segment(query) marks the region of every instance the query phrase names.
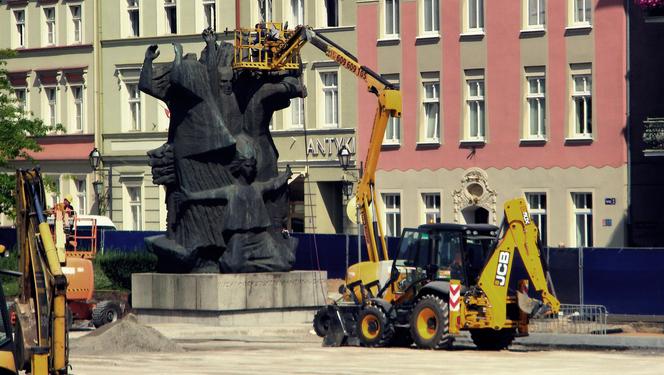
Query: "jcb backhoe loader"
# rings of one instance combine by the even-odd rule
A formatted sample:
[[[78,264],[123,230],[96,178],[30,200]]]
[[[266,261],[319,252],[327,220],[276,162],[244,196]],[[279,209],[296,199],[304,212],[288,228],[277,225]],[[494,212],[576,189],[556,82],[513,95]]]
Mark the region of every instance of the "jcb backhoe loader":
[[[559,309],[559,302],[554,295],[538,246],[538,229],[531,220],[524,199],[518,198],[505,203],[505,219],[501,228],[485,224],[468,225],[454,224],[427,224],[414,229],[405,229],[390,274],[371,282],[358,281],[347,284],[346,299],[319,311],[318,332],[324,335],[327,344],[338,345],[356,337],[364,346],[382,346],[415,342],[419,348],[440,349],[452,347],[453,335],[463,330],[470,331],[473,342],[481,349],[502,349],[508,346],[517,335],[528,335],[528,318],[546,313],[556,314]],[[533,288],[541,297],[542,301],[528,297],[529,283],[526,279],[515,282],[510,279],[517,255],[521,259]]]

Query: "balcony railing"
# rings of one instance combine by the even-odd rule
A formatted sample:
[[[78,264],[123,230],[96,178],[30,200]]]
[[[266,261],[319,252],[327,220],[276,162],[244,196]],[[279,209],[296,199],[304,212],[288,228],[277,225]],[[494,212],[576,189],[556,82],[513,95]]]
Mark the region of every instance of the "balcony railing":
[[[644,121],[644,129],[642,138],[645,144],[644,151],[644,156],[664,156],[664,118],[649,118]]]

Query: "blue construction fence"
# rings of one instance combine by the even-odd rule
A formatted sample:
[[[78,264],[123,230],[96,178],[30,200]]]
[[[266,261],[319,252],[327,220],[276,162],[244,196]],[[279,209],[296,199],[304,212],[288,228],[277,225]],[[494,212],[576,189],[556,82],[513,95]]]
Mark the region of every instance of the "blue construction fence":
[[[562,303],[579,304],[597,304],[606,306],[611,314],[664,315],[664,248],[544,248],[541,253],[545,259],[553,281],[556,294]],[[294,269],[301,270],[326,270],[329,278],[343,278],[348,264],[358,263],[358,245],[357,236],[340,234],[312,234],[296,233],[292,235],[299,240]],[[143,238],[164,232],[144,231],[104,231],[99,234],[99,250],[104,251],[130,252],[145,251]],[[11,249],[16,243],[15,229],[9,228],[0,228],[0,243]],[[525,276],[522,263],[518,258],[511,279],[516,280]],[[398,245],[398,238],[387,238],[391,258]],[[362,259],[366,261],[366,249],[364,241],[360,241]]]

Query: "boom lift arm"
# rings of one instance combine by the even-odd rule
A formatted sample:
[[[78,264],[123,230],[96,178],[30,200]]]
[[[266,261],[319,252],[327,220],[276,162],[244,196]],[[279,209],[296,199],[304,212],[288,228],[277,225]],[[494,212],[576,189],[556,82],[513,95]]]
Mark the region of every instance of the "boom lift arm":
[[[17,370],[26,369],[29,361],[33,374],[66,374],[68,370],[68,357],[65,316],[67,280],[60,265],[65,261],[63,251],[60,255],[54,243],[52,235],[44,213],[45,196],[43,183],[39,170],[18,170],[16,174],[16,189],[17,211],[16,224],[19,250],[20,286],[19,296],[16,300],[17,331],[16,352],[23,354],[16,356]]]
[[[316,33],[310,26],[299,26],[292,32],[283,29],[280,23],[266,23],[263,29],[258,29],[255,47],[269,50],[269,53],[259,52],[257,59],[242,57],[241,53],[235,53],[234,69],[246,68],[272,71],[293,69],[293,61],[299,61],[299,51],[308,42],[323,52],[327,57],[366,82],[368,91],[377,96],[378,102],[363,173],[356,192],[356,203],[361,213],[369,261],[376,262],[388,259],[387,246],[382,229],[380,210],[375,203],[372,211],[372,203],[376,202],[375,175],[385,131],[389,117],[401,117],[402,103],[401,93],[396,87],[369,68],[360,64],[357,58],[337,44],[323,35]],[[244,44],[250,32],[243,30],[236,32],[236,51],[248,50],[252,47]],[[268,28],[276,36],[278,32],[281,38],[270,42],[270,37],[262,36]]]

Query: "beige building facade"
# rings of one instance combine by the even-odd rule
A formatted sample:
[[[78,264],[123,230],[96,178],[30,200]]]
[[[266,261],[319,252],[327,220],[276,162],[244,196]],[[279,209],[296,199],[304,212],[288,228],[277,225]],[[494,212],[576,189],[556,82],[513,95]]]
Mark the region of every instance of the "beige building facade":
[[[98,124],[97,111],[99,79],[95,61],[95,9],[93,1],[16,1],[9,0],[0,2],[0,49],[14,49],[16,55],[6,61],[10,82],[20,103],[32,116],[41,118],[46,124],[61,124],[65,130],[38,140],[44,151],[33,155],[39,162],[43,174],[49,177],[55,187],[48,195],[46,205],[52,205],[68,195],[72,195],[74,208],[81,213],[96,213],[97,208],[92,187],[95,177],[88,161],[88,155],[93,148],[96,130]],[[15,167],[27,167],[33,164],[26,162],[17,162]],[[2,218],[2,225],[12,224],[7,218]]]
[[[102,76],[101,127],[98,143],[104,162],[103,170],[109,214],[119,228],[130,230],[165,230],[166,214],[163,188],[153,184],[146,152],[163,144],[166,140],[169,120],[165,104],[138,91],[137,86],[144,54],[149,45],[158,44],[161,54],[155,63],[170,62],[173,58],[172,42],[182,43],[185,53],[200,53],[204,46],[200,33],[208,26],[214,26],[220,40],[232,42],[235,27],[251,27],[263,19],[270,21],[288,21],[290,29],[299,24],[309,24],[350,51],[356,52],[355,20],[355,6],[346,1],[313,2],[305,1],[208,1],[204,0],[184,1],[145,0],[139,1],[102,1],[99,8],[104,16],[100,21],[100,71]],[[304,69],[302,78],[308,90],[308,98],[292,100],[290,108],[275,113],[271,126],[274,140],[279,152],[279,168],[283,170],[288,163],[295,173],[291,183],[291,230],[329,233],[342,232],[349,226],[344,216],[344,197],[341,190],[343,175],[336,156],[339,147],[346,143],[354,153],[356,147],[357,97],[357,82],[355,77],[340,68],[312,46],[305,46],[302,52]]]

